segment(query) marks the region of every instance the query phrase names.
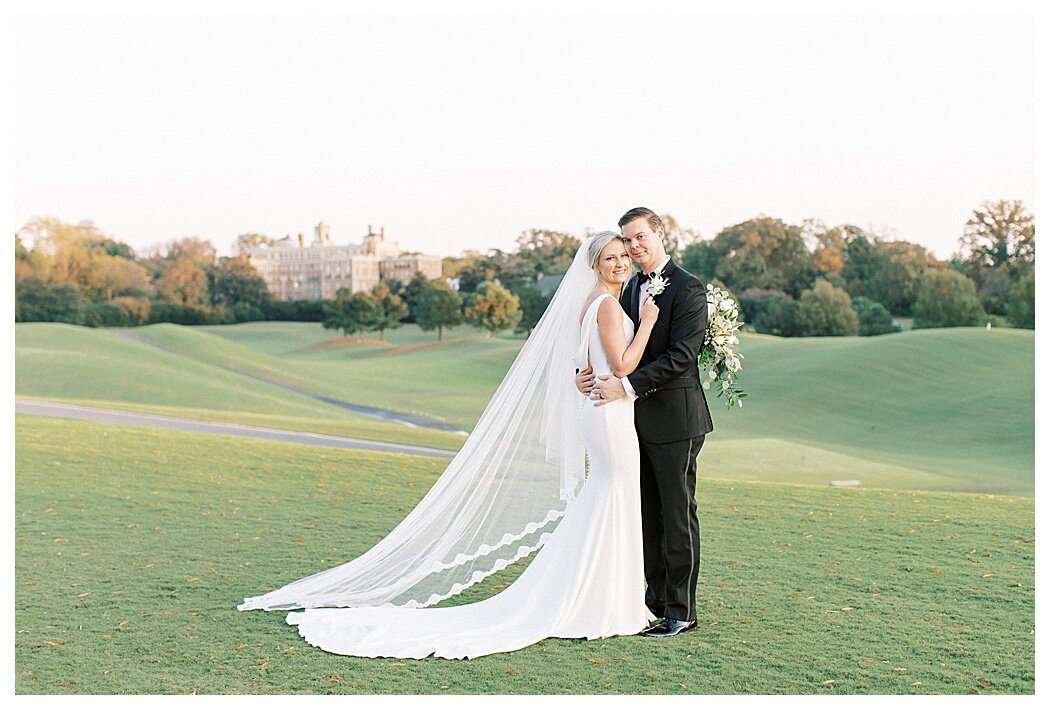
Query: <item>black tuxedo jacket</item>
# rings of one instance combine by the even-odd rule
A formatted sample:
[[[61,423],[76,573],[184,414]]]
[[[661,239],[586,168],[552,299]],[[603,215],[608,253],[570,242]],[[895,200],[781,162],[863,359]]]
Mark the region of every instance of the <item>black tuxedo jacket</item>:
[[[660,312],[638,367],[628,378],[638,397],[635,403],[636,428],[640,438],[651,443],[666,443],[694,438],[714,430],[701,383],[697,362],[707,325],[708,313],[706,289],[702,281],[669,260],[662,272],[667,284],[665,290],[654,298]],[[637,330],[639,323],[639,274],[635,274],[625,285],[620,296],[621,307],[631,316]]]

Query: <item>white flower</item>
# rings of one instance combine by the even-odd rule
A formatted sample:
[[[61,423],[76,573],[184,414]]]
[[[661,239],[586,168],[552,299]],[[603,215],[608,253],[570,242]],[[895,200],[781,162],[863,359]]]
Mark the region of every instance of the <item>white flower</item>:
[[[710,389],[711,383],[718,382],[717,395],[725,397],[727,408],[734,405],[742,406],[741,398],[747,395],[737,384],[737,379],[742,368],[742,355],[737,352],[741,340],[735,335],[743,325],[739,318],[737,305],[728,292],[713,285],[707,284],[708,318],[703,347],[698,359],[698,364],[702,376],[704,389]]]
[[[657,274],[651,277],[649,281],[649,294],[654,297],[659,295],[666,289],[667,283],[666,279],[662,276]]]

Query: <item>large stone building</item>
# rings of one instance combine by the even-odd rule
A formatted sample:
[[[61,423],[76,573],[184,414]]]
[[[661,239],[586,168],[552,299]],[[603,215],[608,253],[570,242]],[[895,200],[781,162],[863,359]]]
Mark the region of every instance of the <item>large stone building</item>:
[[[322,222],[315,227],[313,240],[308,246],[301,232],[295,241],[288,236],[272,244],[251,248],[248,252],[248,259],[266,282],[271,295],[278,300],[333,299],[340,288],[346,288],[353,292],[371,290],[381,279],[396,280],[405,284],[419,271],[429,279],[441,277],[441,257],[412,254],[401,255],[398,243],[386,240],[384,227],[374,234],[371,224],[361,243],[356,245],[337,245],[332,243],[328,225]]]
[[[399,256],[383,259],[380,263],[381,278],[386,280],[397,281],[403,285],[407,284],[414,277],[417,272],[421,272],[429,279],[439,278],[442,274],[442,257],[416,254],[404,254]]]

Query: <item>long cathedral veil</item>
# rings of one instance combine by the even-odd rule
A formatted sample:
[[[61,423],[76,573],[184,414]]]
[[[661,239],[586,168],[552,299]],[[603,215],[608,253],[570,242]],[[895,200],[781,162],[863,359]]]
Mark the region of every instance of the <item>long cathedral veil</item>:
[[[585,461],[579,417],[585,400],[574,387],[574,358],[581,339],[579,317],[586,298],[598,282],[587,257],[589,241],[606,235],[596,235],[584,241],[546,311],[527,340],[460,451],[418,505],[380,543],[350,562],[299,580],[260,596],[247,598],[237,609],[285,610],[299,608],[381,606],[426,607],[450,597],[542,547],[576,495],[584,477]]]

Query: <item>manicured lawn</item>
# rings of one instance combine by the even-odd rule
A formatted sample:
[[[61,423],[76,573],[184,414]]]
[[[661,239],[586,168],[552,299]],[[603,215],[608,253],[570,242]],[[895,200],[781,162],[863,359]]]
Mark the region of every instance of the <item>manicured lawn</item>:
[[[821,483],[837,478],[858,479],[866,486],[971,491],[1030,496],[1034,494],[1034,335],[1030,330],[959,328],[912,331],[869,338],[784,339],[758,335],[744,335],[744,384],[751,393],[743,408],[727,412],[718,398],[710,401],[716,431],[709,437],[702,463],[708,474],[729,479]],[[410,324],[387,334],[398,347],[336,344],[339,335],[316,324],[270,323],[191,327],[160,324],[132,330],[135,336],[174,352],[162,352],[104,330],[35,323],[17,325],[17,394],[65,401],[127,403],[129,407],[167,407],[198,410],[200,418],[255,423],[263,417],[279,418],[284,426],[403,442],[435,445],[432,436],[369,422],[346,411],[234,373],[224,367],[357,404],[428,415],[470,430],[524,342],[515,336],[488,338],[462,327],[444,344]],[[454,449],[460,439],[446,437],[444,445]]]
[[[431,486],[446,462],[398,455],[355,452],[207,435],[21,416],[16,418],[16,690],[20,693],[620,693],[1032,693],[1034,688],[1034,503],[1033,499],[957,493],[843,489],[778,483],[746,483],[702,479],[698,494],[703,540],[698,632],[664,640],[627,637],[599,641],[549,640],[520,651],[468,661],[361,659],[331,655],[307,645],[278,613],[235,611],[241,599],[360,555],[397,523]],[[519,566],[467,590],[457,602],[479,599],[514,578]]]
[[[340,416],[344,410],[246,377],[239,377],[213,365],[165,352],[116,336],[110,331],[63,324],[27,323],[16,325],[16,394],[22,396],[153,404],[322,418]]]

